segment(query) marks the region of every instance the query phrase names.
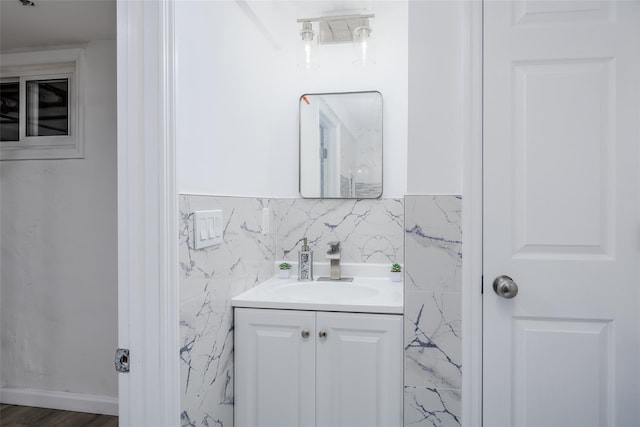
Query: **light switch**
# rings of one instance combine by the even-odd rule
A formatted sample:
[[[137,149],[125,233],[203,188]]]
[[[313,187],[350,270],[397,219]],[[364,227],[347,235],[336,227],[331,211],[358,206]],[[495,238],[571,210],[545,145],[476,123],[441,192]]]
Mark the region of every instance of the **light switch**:
[[[195,249],[201,249],[222,243],[223,239],[223,210],[212,210],[208,211],[194,211],[194,245]]]
[[[222,211],[220,211],[220,214],[215,216],[214,219],[215,224],[214,227],[214,235],[217,239],[222,237],[223,229],[223,223],[222,225],[223,220],[222,215]]]
[[[209,238],[206,225],[206,220],[201,218],[198,221],[199,225],[198,229],[200,230],[199,235],[199,240],[204,241],[202,240],[206,240]]]
[[[213,217],[209,217],[207,218],[208,238],[212,238],[216,236],[216,234],[214,230],[214,219]]]

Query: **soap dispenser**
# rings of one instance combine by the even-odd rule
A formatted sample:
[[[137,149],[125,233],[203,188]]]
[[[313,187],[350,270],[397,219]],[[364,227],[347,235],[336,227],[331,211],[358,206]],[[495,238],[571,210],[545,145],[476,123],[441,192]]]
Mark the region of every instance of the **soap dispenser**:
[[[313,281],[313,253],[310,249],[308,244],[306,236],[303,240],[303,244],[301,249],[298,255],[298,281]]]

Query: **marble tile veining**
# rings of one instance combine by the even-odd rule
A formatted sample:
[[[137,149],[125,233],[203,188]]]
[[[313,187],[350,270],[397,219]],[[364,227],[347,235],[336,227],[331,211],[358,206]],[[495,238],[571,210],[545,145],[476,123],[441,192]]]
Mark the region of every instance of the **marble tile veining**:
[[[180,273],[180,328],[182,344],[180,351],[181,375],[181,426],[233,426],[233,330],[231,298],[272,276],[274,271],[275,253],[275,232],[263,234],[261,229],[262,209],[270,206],[270,199],[181,195],[180,200],[179,259]],[[222,208],[224,217],[223,244],[197,250],[193,246],[193,211]]]
[[[405,312],[405,385],[415,385],[452,388],[460,388],[462,371],[461,360],[461,293],[421,292],[411,292],[406,295]]]
[[[405,426],[430,426],[447,427],[460,426],[462,374],[461,305],[461,273],[462,261],[461,198],[457,196],[406,196],[405,201],[405,301],[404,309],[405,323],[404,339],[405,369]]]
[[[461,218],[461,199],[457,196],[406,196],[405,201],[405,209],[406,213],[405,224],[405,271],[406,291],[422,290],[461,291],[462,245]]]
[[[403,262],[403,240],[404,210],[402,199],[357,199],[340,200],[330,199],[280,199],[275,202],[277,215],[278,241],[277,259],[295,260],[303,238],[307,237],[311,248],[316,253],[315,262],[326,262],[324,256],[330,241],[341,241],[342,262],[351,263],[380,263]]]
[[[404,426],[435,427],[459,427],[462,425],[460,416],[461,410],[461,395],[460,390],[458,390],[424,387],[405,386]]]
[[[180,288],[181,302],[205,293],[213,294],[212,299],[214,304],[228,305],[230,298],[255,284],[265,280],[273,274],[273,263],[275,259],[275,233],[271,232],[265,235],[261,233],[262,208],[270,206],[270,201],[265,199],[201,196],[180,196],[180,222],[179,261],[181,277]],[[193,210],[222,209],[224,217],[223,243],[208,248],[196,250],[193,244]]]
[[[180,330],[183,341],[180,351],[182,394],[182,425],[203,426],[212,425],[233,426],[233,332],[231,310],[223,307],[214,307],[204,295],[201,299],[195,298],[182,305]],[[211,423],[211,415],[216,423]]]

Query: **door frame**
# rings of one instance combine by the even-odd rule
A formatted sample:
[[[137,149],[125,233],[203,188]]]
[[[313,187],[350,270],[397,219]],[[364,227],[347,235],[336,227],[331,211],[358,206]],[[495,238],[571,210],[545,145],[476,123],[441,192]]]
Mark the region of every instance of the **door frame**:
[[[178,235],[174,123],[174,0],[117,0],[117,9],[118,203],[118,347],[130,349],[130,373],[119,373],[119,422],[121,426],[179,426],[180,405],[178,268],[177,243]]]
[[[482,242],[483,168],[483,4],[483,0],[462,0],[462,21],[463,95],[462,99],[463,111],[463,147],[462,250],[464,259],[462,265],[462,415],[463,425],[474,426],[482,426],[482,342],[483,332],[482,301],[483,261]]]
[[[153,2],[118,0],[118,201],[118,273],[119,347],[131,349],[131,373],[119,375],[120,426],[147,425],[167,426],[179,424],[180,401],[179,397],[180,379],[177,351],[179,347],[179,326],[177,252],[177,206],[174,121],[174,0],[159,0]],[[462,213],[464,261],[462,267],[462,359],[465,372],[462,379],[462,420],[465,425],[482,425],[482,51],[483,27],[482,0],[462,0],[463,112],[463,186]]]

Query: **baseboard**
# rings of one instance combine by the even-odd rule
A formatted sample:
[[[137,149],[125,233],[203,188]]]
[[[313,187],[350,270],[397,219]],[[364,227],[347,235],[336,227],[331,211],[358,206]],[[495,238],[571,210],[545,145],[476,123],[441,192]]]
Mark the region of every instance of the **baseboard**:
[[[54,409],[110,415],[118,415],[118,399],[113,397],[90,395],[65,392],[20,388],[0,387],[0,402],[6,404],[40,407]]]

